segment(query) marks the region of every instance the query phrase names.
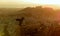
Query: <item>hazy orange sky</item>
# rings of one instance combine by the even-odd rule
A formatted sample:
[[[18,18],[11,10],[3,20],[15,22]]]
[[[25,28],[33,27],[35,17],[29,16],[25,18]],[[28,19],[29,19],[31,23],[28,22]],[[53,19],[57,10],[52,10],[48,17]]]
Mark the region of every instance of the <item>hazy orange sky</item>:
[[[0,7],[4,7],[4,8],[8,7],[12,8],[16,8],[19,7],[17,8],[21,7],[19,8],[31,6],[42,5],[51,7],[55,8],[59,8],[60,4],[60,0],[0,0]]]

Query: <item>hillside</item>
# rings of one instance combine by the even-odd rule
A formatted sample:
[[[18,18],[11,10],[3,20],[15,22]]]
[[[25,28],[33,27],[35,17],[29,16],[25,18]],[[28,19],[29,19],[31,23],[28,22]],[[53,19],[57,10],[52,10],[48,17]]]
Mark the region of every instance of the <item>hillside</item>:
[[[8,34],[6,33],[8,31],[8,32],[10,36],[27,36],[30,35],[30,36],[50,36],[52,34],[52,35],[55,35],[54,31],[57,31],[58,34],[58,31],[60,31],[60,29],[59,28],[60,28],[60,19],[57,19],[60,18],[59,16],[59,13],[60,13],[60,9],[58,13],[58,10],[55,10],[53,8],[50,8],[50,7],[45,7],[45,8],[42,8],[42,6],[37,6],[37,7],[27,7],[28,8],[20,9],[20,8],[2,8],[0,9],[0,26],[1,28],[0,29],[2,30],[0,32],[2,33],[0,35],[2,35],[3,34],[5,36]],[[23,23],[22,23],[22,26],[19,26],[19,22],[18,21],[16,21],[16,19],[21,19],[22,17],[24,17]],[[56,27],[59,27],[59,28]],[[6,28],[5,27],[6,27]],[[6,29],[7,29],[7,30]],[[6,31],[5,31],[6,30]],[[57,34],[56,34],[57,35]]]

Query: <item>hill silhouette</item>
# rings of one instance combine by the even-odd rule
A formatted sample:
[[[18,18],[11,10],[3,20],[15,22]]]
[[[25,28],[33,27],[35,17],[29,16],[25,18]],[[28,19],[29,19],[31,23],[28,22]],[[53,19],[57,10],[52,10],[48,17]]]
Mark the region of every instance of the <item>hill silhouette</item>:
[[[58,21],[59,19],[57,21],[57,18],[56,18],[57,17],[57,13],[59,11],[55,10],[53,8],[50,8],[50,7],[45,7],[44,8],[42,6],[33,7],[32,9],[31,7],[28,7],[20,11],[17,12],[21,13],[22,16],[25,17],[25,26],[29,28],[24,29],[24,32],[25,34],[22,34],[24,36],[30,35],[30,36],[55,36],[55,35],[60,35],[58,34],[59,32],[57,32],[57,34],[56,33],[55,31],[59,31],[60,29],[56,27],[59,27],[59,24],[60,22]],[[41,29],[40,28],[41,27]],[[58,29],[56,30],[56,29]],[[36,30],[35,30],[36,29]],[[26,30],[27,30],[27,31]],[[39,31],[38,30],[39,30]],[[25,32],[26,31],[26,32]],[[35,32],[34,32],[35,31]],[[28,34],[29,33],[29,34]],[[38,33],[38,34],[37,34]]]
[[[15,8],[14,9],[11,9],[11,8],[9,10],[8,9],[2,9],[0,10],[2,12],[2,14],[0,14],[0,29],[2,30],[0,32],[3,34],[4,33],[5,33],[4,36],[7,35],[8,32],[8,35],[10,35],[10,36],[57,36],[57,35],[60,36],[59,32],[60,33],[59,31],[60,31],[60,14],[59,13],[60,13],[60,10],[54,10],[53,8],[50,7],[42,7],[42,6],[37,6],[37,7],[28,7],[23,9],[15,9]],[[20,26],[19,24],[21,24]],[[5,24],[6,24],[6,27]],[[7,13],[7,12],[9,12]],[[21,22],[21,23],[20,23]],[[6,31],[5,31],[6,30]]]

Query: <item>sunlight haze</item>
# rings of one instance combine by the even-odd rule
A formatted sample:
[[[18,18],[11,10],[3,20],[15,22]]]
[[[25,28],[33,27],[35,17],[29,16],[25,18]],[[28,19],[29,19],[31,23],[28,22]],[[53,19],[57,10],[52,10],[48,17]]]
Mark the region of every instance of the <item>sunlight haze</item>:
[[[49,5],[54,8],[58,8],[60,5],[60,0],[0,0],[0,6],[1,8],[4,7],[17,8],[28,7],[40,5]],[[52,6],[53,5],[55,6]]]

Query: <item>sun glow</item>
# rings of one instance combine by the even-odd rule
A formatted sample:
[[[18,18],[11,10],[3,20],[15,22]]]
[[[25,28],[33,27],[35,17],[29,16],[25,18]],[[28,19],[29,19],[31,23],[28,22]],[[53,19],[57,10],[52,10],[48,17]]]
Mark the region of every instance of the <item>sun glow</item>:
[[[60,0],[22,0],[22,1],[35,4],[60,4]]]
[[[19,3],[23,2],[28,3],[39,4],[60,4],[60,0],[0,0],[0,2],[15,2]]]
[[[20,2],[24,3],[28,3],[27,4],[29,3],[36,4],[60,4],[60,0],[0,0],[0,2],[11,2],[22,3]]]
[[[33,6],[33,5],[35,6],[38,5],[36,6],[41,5],[49,5],[47,6],[52,5],[54,5],[50,7],[52,7],[56,6],[54,7],[59,6],[60,8],[60,0],[0,0],[0,7],[6,7],[4,6],[8,7],[12,6],[10,7],[14,6],[13,7],[15,6],[16,7],[22,7],[29,6]]]

